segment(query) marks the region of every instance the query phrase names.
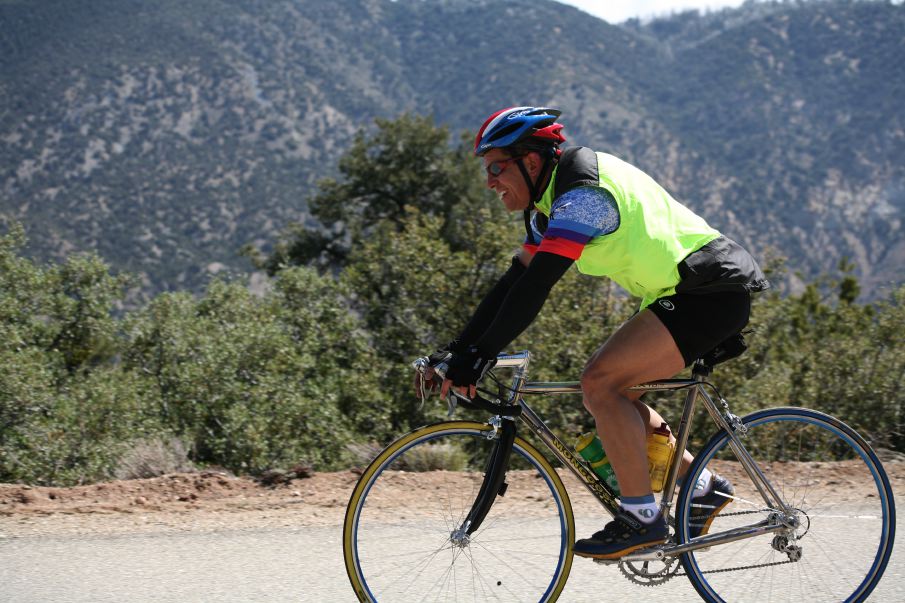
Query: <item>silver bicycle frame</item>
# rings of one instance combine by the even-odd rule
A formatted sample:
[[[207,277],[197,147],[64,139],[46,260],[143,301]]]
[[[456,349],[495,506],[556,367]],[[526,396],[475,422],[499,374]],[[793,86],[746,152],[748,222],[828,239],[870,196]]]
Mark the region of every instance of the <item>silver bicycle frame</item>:
[[[704,373],[694,370],[692,379],[669,379],[646,383],[630,388],[635,391],[654,391],[688,389],[676,437],[676,451],[685,451],[687,444],[691,421],[698,398],[703,400],[704,406],[719,428],[728,434],[731,449],[763,499],[768,508],[778,509],[780,513],[753,525],[698,537],[689,543],[645,550],[625,557],[627,561],[661,559],[665,557],[762,534],[796,527],[791,511],[742,444],[736,422],[731,420],[726,406],[726,417],[703,387],[706,383]],[[593,473],[586,461],[577,455],[554,434],[524,400],[522,395],[545,394],[582,394],[580,382],[527,382],[527,369],[530,362],[530,352],[523,351],[512,354],[500,355],[495,368],[513,368],[514,372],[508,404],[519,404],[522,410],[520,418],[565,466],[569,468],[608,511],[612,515],[617,514],[619,505],[612,490]],[[667,516],[672,507],[682,454],[676,453],[669,468],[661,497],[660,510]]]

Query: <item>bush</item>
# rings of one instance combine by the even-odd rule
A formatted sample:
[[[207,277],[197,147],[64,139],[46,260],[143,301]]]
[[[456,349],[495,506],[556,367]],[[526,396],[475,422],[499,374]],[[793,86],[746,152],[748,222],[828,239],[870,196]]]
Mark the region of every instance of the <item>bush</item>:
[[[156,430],[154,419],[145,412],[141,382],[111,367],[68,379],[58,387],[34,384],[15,398],[17,405],[27,410],[27,415],[14,426],[4,426],[2,446],[0,450],[0,481],[52,485],[71,485],[89,483],[109,478],[114,473],[122,443]]]
[[[377,390],[369,379],[367,345],[333,280],[305,267],[282,271],[272,292],[263,298],[254,297],[243,284],[215,281],[200,301],[181,294],[159,296],[147,309],[130,317],[128,329],[130,344],[124,357],[124,368],[136,374],[148,375],[153,386],[154,411],[163,427],[191,441],[194,462],[216,464],[240,473],[259,473],[269,468],[307,462],[322,470],[340,467],[345,459],[341,443],[350,440],[353,426],[378,423],[382,405],[369,406]]]
[[[15,225],[0,240],[0,481],[24,482],[48,485],[67,485],[107,478],[120,443],[153,428],[153,420],[143,412],[141,380],[120,373],[113,363],[121,345],[112,313],[115,304],[122,299],[128,278],[112,275],[106,265],[96,256],[73,257],[59,265],[42,267],[18,255],[25,240],[21,226]]]

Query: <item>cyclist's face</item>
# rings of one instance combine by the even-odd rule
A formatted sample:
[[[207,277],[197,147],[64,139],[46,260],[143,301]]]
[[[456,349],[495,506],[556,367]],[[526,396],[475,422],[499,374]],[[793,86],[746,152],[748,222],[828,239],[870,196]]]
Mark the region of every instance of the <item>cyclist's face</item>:
[[[492,149],[482,157],[484,168],[487,175],[487,186],[496,192],[508,211],[527,209],[530,199],[530,193],[528,187],[515,159],[500,149]],[[531,177],[536,177],[532,170],[536,154],[531,153],[521,158]]]

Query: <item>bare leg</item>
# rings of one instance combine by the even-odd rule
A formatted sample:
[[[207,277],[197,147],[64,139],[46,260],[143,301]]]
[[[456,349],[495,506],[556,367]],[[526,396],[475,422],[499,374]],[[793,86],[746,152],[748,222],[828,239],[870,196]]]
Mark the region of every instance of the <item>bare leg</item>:
[[[664,423],[668,423],[662,416],[649,406],[638,399],[645,392],[635,391],[629,391],[627,397],[631,400],[645,425],[646,429],[646,436],[650,436],[654,430]],[[684,476],[695,457],[685,449],[679,468],[678,477]],[[670,440],[675,447],[676,439],[671,429]]]
[[[648,381],[671,377],[684,369],[684,360],[669,332],[652,312],[644,309],[618,329],[592,357],[583,372],[581,380],[585,406],[595,418],[597,430],[617,477],[623,496],[638,497],[652,494],[648,473],[646,446],[646,436],[653,427],[659,426],[662,419],[654,410],[639,401],[637,393],[628,391],[629,387]],[[690,459],[690,455],[686,453],[682,460]],[[683,473],[688,464],[683,461]]]

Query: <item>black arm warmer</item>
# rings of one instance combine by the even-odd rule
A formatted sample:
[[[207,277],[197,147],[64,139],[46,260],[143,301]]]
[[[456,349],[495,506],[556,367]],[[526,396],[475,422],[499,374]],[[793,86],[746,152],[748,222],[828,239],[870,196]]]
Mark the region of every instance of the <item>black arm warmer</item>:
[[[463,351],[475,342],[487,329],[493,320],[511,287],[525,272],[526,268],[517,257],[513,257],[511,266],[486,295],[463,330],[454,341],[451,351]]]
[[[480,337],[474,344],[484,358],[495,356],[530,325],[543,306],[553,285],[558,281],[574,262],[569,258],[545,252],[538,252],[534,256],[529,266],[524,270],[524,274],[512,284],[501,305],[497,305],[494,319]]]

